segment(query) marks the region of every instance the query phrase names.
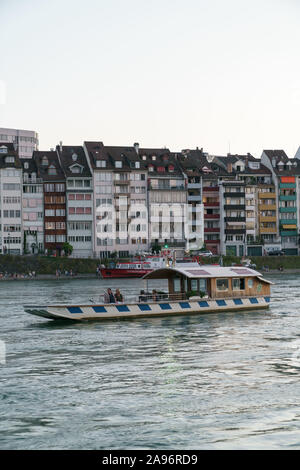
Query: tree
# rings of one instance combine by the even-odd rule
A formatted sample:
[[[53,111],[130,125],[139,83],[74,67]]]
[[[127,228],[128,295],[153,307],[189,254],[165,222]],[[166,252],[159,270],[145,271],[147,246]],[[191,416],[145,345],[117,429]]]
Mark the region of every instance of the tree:
[[[73,250],[73,246],[67,242],[66,241],[63,245],[62,249],[64,250],[65,256],[67,256],[71,255]]]

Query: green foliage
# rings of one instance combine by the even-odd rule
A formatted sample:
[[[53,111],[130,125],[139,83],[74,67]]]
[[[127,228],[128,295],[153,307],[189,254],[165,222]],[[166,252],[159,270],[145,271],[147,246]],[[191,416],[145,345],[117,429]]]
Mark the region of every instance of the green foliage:
[[[70,243],[66,242],[65,242],[62,247],[66,256],[67,256],[71,255],[73,250],[73,246]]]

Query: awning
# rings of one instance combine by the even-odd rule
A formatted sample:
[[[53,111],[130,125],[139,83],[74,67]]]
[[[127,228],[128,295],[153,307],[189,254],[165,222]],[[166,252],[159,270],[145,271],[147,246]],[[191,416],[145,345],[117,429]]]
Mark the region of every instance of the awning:
[[[284,224],[282,227],[285,229],[297,229],[297,225],[295,224],[288,225]]]

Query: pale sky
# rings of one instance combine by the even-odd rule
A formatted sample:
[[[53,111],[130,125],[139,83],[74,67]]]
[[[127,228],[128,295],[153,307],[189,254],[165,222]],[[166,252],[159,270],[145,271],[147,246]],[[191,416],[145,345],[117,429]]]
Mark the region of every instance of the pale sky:
[[[197,146],[212,154],[250,153],[259,158],[263,149],[284,149],[292,158],[300,144],[300,0],[47,0],[0,0],[0,42],[1,46],[0,89],[2,96],[0,103],[0,127],[8,127],[35,130],[39,133],[41,150],[46,150],[62,141],[66,145],[81,145],[84,140],[101,140],[107,145],[131,145],[138,141],[142,147],[167,147],[174,151]]]

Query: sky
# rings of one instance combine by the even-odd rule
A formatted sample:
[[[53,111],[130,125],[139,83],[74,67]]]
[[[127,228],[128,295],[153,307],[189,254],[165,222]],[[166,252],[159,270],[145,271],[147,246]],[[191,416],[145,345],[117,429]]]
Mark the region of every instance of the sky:
[[[300,63],[299,58],[300,36],[300,0],[35,0],[0,0],[0,38],[1,50],[0,73],[0,127],[36,130],[39,134],[40,150],[47,150],[62,141],[64,145],[81,145],[86,140],[99,140],[108,145],[132,145],[137,141],[143,147],[168,147],[172,152],[199,147],[214,155],[225,155],[229,152],[243,154],[249,152],[260,158],[263,149],[284,149],[290,157],[294,156],[300,144]]]

